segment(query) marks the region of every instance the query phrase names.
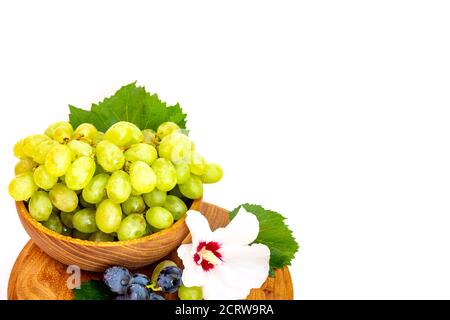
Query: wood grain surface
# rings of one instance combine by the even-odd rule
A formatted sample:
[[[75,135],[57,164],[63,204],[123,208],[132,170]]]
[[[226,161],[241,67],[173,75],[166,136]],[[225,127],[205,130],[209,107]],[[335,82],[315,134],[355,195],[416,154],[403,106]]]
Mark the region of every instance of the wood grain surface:
[[[29,241],[20,253],[12,270],[10,277],[8,289],[8,299],[13,300],[72,300],[72,291],[67,288],[66,281],[70,275],[66,272],[67,266],[50,257],[31,241]],[[274,278],[268,278],[260,289],[253,289],[246,300],[293,300],[293,289],[289,269],[286,267],[276,271]],[[228,225],[228,212],[224,209],[204,202],[199,205],[198,210],[206,216],[210,223],[212,229]],[[81,276],[81,281],[93,279],[100,279],[102,274],[93,272],[82,271]],[[151,275],[154,265],[149,265],[138,270],[139,272]],[[181,266],[180,260],[178,259],[175,250],[166,257],[172,260]],[[165,298],[171,300],[176,299],[176,294],[166,295]],[[190,243],[191,240],[189,235],[182,243]]]

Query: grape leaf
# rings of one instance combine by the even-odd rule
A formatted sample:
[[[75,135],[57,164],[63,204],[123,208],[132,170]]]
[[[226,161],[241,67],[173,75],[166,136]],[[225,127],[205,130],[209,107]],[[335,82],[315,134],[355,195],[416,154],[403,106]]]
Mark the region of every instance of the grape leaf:
[[[73,300],[110,300],[114,298],[117,294],[112,293],[106,285],[102,281],[96,280],[91,280],[82,283],[79,289],[72,289],[73,295]]]
[[[273,270],[279,268],[289,265],[295,254],[300,247],[293,236],[292,232],[284,222],[286,218],[274,211],[264,209],[262,206],[253,204],[242,204],[230,212],[230,218],[233,219],[236,215],[242,206],[247,211],[254,214],[258,218],[260,228],[258,236],[254,243],[261,243],[269,247],[271,253],[270,260],[270,276],[274,275]]]
[[[156,130],[161,123],[168,121],[172,121],[179,125],[181,129],[186,129],[186,116],[178,103],[173,106],[169,106],[158,98],[157,94],[151,94],[146,91],[144,87],[137,86],[134,82],[120,88],[113,96],[106,98],[102,101],[96,104],[92,104],[90,112],[71,105],[69,105],[70,114],[68,119],[74,128],[83,123],[91,123],[100,131],[105,132],[110,126],[119,121],[126,121],[134,123],[141,129],[151,129]]]

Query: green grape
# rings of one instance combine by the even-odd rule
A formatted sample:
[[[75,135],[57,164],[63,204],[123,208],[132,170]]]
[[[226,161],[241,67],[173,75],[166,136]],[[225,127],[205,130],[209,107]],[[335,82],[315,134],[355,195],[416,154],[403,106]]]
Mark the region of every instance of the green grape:
[[[99,142],[103,141],[104,135],[104,133],[99,131],[96,138],[93,142],[93,144],[97,145]]]
[[[109,179],[106,188],[107,194],[109,199],[118,204],[122,203],[128,199],[131,193],[131,189],[132,189],[130,176],[126,172],[119,170],[113,173]]]
[[[14,177],[10,183],[8,189],[9,195],[17,201],[22,201],[27,200],[38,190],[38,186],[35,183],[33,177],[33,173],[29,172],[25,172]]]
[[[63,226],[60,219],[57,214],[52,213],[47,220],[42,222],[42,225],[51,230],[57,233],[61,234],[63,231]]]
[[[72,232],[72,237],[75,238],[82,240],[89,240],[89,239],[91,236],[92,235],[88,233],[84,233],[79,231],[75,229]]]
[[[181,199],[189,206],[188,204],[192,201],[191,199],[187,198],[181,193],[179,189],[179,185],[176,186],[176,187],[168,192],[168,195],[172,195],[177,197]]]
[[[146,224],[146,228],[143,236],[147,236],[152,234],[153,232],[150,225],[147,223]]]
[[[60,216],[61,220],[65,226],[72,229],[74,228],[73,221],[73,217],[75,213],[79,211],[79,210],[78,206],[74,211],[70,212],[65,212],[61,211]]]
[[[178,290],[178,296],[180,300],[202,300],[203,298],[203,292],[201,287],[195,286],[191,287],[187,287],[183,285],[181,285]]]
[[[15,166],[15,175],[16,175],[27,172],[33,172],[36,166],[36,164],[32,159],[28,158],[24,158],[17,162],[17,163]]]
[[[180,132],[181,130],[177,124],[172,122],[165,122],[161,124],[160,124],[157,130],[157,133],[156,133],[159,138],[162,139],[170,134],[171,134],[175,132]]]
[[[165,260],[158,263],[158,264],[154,269],[152,274],[151,279],[153,282],[157,282],[158,277],[162,270],[167,267],[172,266],[178,267],[177,266],[174,261],[169,260]]]
[[[94,209],[82,209],[74,214],[73,217],[72,223],[73,223],[74,228],[81,232],[86,233],[92,233],[97,231],[96,220],[96,210]]]
[[[51,201],[47,193],[43,191],[37,191],[31,196],[28,209],[30,214],[35,220],[40,221],[46,221],[50,216],[52,214],[53,208]]]
[[[142,161],[150,165],[156,160],[158,156],[157,153],[156,148],[151,145],[143,143],[139,143],[132,146],[124,153],[125,157],[126,160],[132,162],[138,161]]]
[[[215,183],[219,181],[220,181],[223,176],[223,171],[221,167],[218,164],[214,163],[207,163],[206,171],[205,172],[200,178],[203,183]]]
[[[120,205],[115,203],[109,199],[104,200],[98,205],[96,213],[96,223],[98,228],[103,232],[107,233],[111,233],[117,231],[120,225],[122,218],[122,213]]]
[[[70,212],[75,210],[78,205],[78,198],[76,193],[63,184],[58,183],[49,191],[50,198],[54,206],[60,210],[66,212]]]
[[[39,144],[34,153],[34,161],[40,164],[44,164],[46,160],[46,158],[51,149],[56,145],[58,145],[57,141],[51,140],[46,140],[39,143]]]
[[[160,206],[161,208],[164,204],[166,200],[167,194],[165,191],[157,190],[159,189],[154,189],[152,192],[144,194],[143,198],[148,207],[155,207]]]
[[[206,161],[204,159],[201,155],[197,153],[193,153],[192,158],[190,164],[190,170],[193,174],[197,175],[201,175],[205,174],[207,167]]]
[[[67,145],[71,150],[72,152],[76,157],[83,156],[91,157],[94,153],[94,148],[86,142],[77,140],[71,140]]]
[[[67,122],[63,122],[58,126],[56,127],[53,133],[53,139],[58,142],[61,143],[65,143],[69,141],[71,139],[73,131],[73,128],[71,124]]]
[[[152,168],[156,176],[156,186],[159,190],[164,191],[168,191],[174,188],[177,182],[177,176],[175,168],[169,160],[161,158],[159,158],[152,164]]]
[[[49,174],[45,166],[46,165],[41,165],[34,171],[33,176],[33,178],[36,185],[45,190],[49,190],[54,187],[58,180],[58,178],[54,176]]]
[[[58,145],[53,146],[47,155],[45,162],[45,166],[48,172],[52,175],[58,177],[63,176],[67,171],[71,163],[72,159],[72,153],[70,149],[65,145],[56,144]]]
[[[48,137],[53,139],[54,137],[54,133],[57,127],[58,128],[60,126],[66,124],[64,123],[68,123],[65,121],[60,121],[53,123],[49,126],[48,127],[45,131],[45,135],[49,136]]]
[[[13,150],[14,154],[14,156],[20,159],[23,159],[27,157],[23,150],[23,140],[19,140],[14,146]]]
[[[166,209],[162,207],[152,207],[147,211],[146,216],[147,222],[152,226],[158,229],[166,229],[170,227],[173,223],[174,221],[172,214]]]
[[[156,135],[156,134],[153,130],[149,129],[144,129],[146,130],[142,130],[144,141],[144,143],[151,144],[149,145],[155,146],[158,144],[159,140]]]
[[[141,196],[142,194],[143,193],[139,192],[132,187],[131,195],[134,196]]]
[[[182,194],[186,197],[190,199],[198,199],[202,197],[203,195],[203,186],[201,181],[199,177],[194,175],[191,175],[191,176],[186,183],[179,185],[179,189]]]
[[[72,237],[72,229],[69,228],[63,224],[62,226],[62,230],[61,234],[65,236]]]
[[[142,214],[135,213],[129,215],[123,219],[117,232],[118,237],[119,241],[131,240],[139,238],[143,236],[145,232],[147,223],[145,219]]]
[[[156,176],[153,170],[147,163],[140,161],[136,161],[131,164],[129,171],[129,175],[131,180],[131,184],[134,190],[140,193],[148,193],[155,189],[156,183]]]
[[[188,209],[185,203],[181,199],[177,197],[172,195],[168,195],[163,207],[170,211],[173,216],[174,220],[178,220],[182,218],[186,213]]]
[[[122,210],[124,214],[128,215],[134,213],[140,213],[144,212],[146,208],[145,203],[142,197],[140,196],[130,196],[126,201],[122,203]]]
[[[125,147],[130,146],[133,144],[138,143],[143,141],[143,135],[139,128],[135,125],[129,122],[124,121],[120,121],[111,126],[105,133],[104,138],[105,140],[109,141],[119,147]]]
[[[22,149],[23,153],[27,156],[33,158],[38,145],[42,142],[50,139],[48,136],[40,134],[35,134],[28,136],[23,140]]]
[[[80,205],[84,208],[95,208],[95,204],[90,203],[85,200],[82,194],[80,195],[79,196],[79,201]]]
[[[74,138],[78,140],[84,140],[90,142],[95,142],[98,136],[98,131],[94,125],[88,123],[84,123],[82,124],[81,124],[75,129],[74,134]]]
[[[175,163],[186,162],[190,162],[192,157],[192,143],[189,138],[185,135],[181,133],[175,132],[165,137],[160,143],[158,147],[159,156]]]
[[[97,164],[96,167],[95,175],[97,175],[102,173],[106,173],[106,172],[103,168],[103,167]]]
[[[175,170],[176,168],[177,178],[177,182],[178,184],[182,184],[186,182],[189,179],[190,175],[190,167],[187,163],[179,162],[181,163],[174,164]]]
[[[121,149],[114,144],[108,141],[103,140],[97,144],[96,151],[97,162],[102,166],[105,171],[112,172],[121,169],[125,163],[125,158]]]
[[[96,232],[90,235],[89,239],[90,241],[99,242],[113,242],[114,240],[114,236],[110,234],[107,234],[103,232],[99,231]]]
[[[70,189],[75,190],[80,190],[86,187],[91,180],[94,175],[96,167],[95,161],[91,157],[82,156],[75,160],[70,166],[65,175],[65,180],[66,184]]]

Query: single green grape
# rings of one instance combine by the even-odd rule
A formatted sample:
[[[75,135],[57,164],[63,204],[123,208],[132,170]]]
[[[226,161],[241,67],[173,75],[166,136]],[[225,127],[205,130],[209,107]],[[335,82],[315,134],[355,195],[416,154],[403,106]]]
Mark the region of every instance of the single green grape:
[[[27,200],[38,190],[38,186],[35,183],[33,177],[33,173],[29,172],[25,172],[14,177],[10,183],[8,189],[9,195],[17,201],[22,201]]]
[[[57,141],[51,140],[46,140],[39,143],[39,144],[35,150],[33,160],[34,158],[34,161],[40,164],[44,164],[46,160],[46,158],[51,149],[56,145],[58,145]]]
[[[96,213],[96,222],[98,229],[105,233],[109,233],[116,232],[120,225],[122,218],[122,213],[120,205],[115,203],[109,199],[105,199],[98,205]]]
[[[82,124],[81,124],[75,129],[74,134],[74,138],[78,140],[84,140],[90,143],[96,141],[98,135],[98,131],[95,126],[89,123],[84,123]]]
[[[75,210],[78,205],[78,197],[76,193],[65,185],[61,183],[57,183],[50,191],[49,193],[51,201],[55,207],[62,211],[66,212],[70,212]]]
[[[45,135],[52,139],[54,138],[54,133],[56,129],[60,126],[65,124],[66,123],[68,122],[64,121],[57,121],[59,122],[55,122],[48,126],[46,130],[45,131]]]
[[[82,196],[86,202],[96,204],[102,201],[106,196],[106,188],[108,181],[110,177],[107,173],[101,173],[94,176],[88,184],[82,191]]]
[[[28,210],[30,214],[35,220],[40,221],[46,221],[50,216],[52,214],[53,208],[51,201],[47,193],[43,191],[37,191],[31,196],[29,204]]]
[[[90,157],[94,154],[94,149],[91,145],[86,142],[78,140],[71,140],[67,145],[71,150],[73,154],[77,157],[83,156]]]
[[[207,183],[207,184],[211,183],[215,183],[221,180],[223,176],[223,172],[222,167],[215,163],[207,163],[206,171],[205,172],[200,178],[203,183]]]
[[[128,147],[134,144],[139,143],[143,141],[143,135],[141,131],[137,126],[132,123],[124,121],[120,121],[111,126],[105,133],[104,140],[109,141],[119,147]]]
[[[142,142],[149,144],[153,146],[155,146],[158,144],[159,140],[154,131],[150,129],[144,129],[146,130],[142,130],[144,141]]]
[[[84,233],[79,231],[75,229],[73,229],[72,233],[72,237],[75,238],[83,240],[89,240],[89,239],[91,236],[92,235],[88,233]]]
[[[97,231],[96,221],[96,210],[94,209],[82,209],[74,214],[73,217],[72,223],[73,223],[74,228],[81,232],[86,233],[92,233]]]
[[[70,212],[65,212],[61,211],[60,216],[60,218],[63,224],[67,227],[72,229],[74,228],[73,221],[73,217],[75,213],[79,211],[79,210],[78,206],[74,211]]]
[[[205,174],[207,167],[206,161],[204,159],[201,155],[197,153],[193,153],[192,158],[190,164],[190,170],[193,174],[197,175],[201,175]]]
[[[58,126],[56,127],[53,133],[53,139],[58,142],[61,143],[66,143],[71,139],[73,132],[73,128],[71,124],[67,122],[63,122]]]
[[[60,234],[63,232],[63,226],[60,219],[57,214],[52,213],[47,220],[42,222],[42,225],[51,230]]]
[[[15,166],[15,175],[16,175],[27,172],[33,172],[37,164],[32,159],[28,158],[24,158],[17,162],[17,163]]]
[[[72,237],[72,229],[69,228],[63,224],[62,226],[62,230],[61,234],[69,237]]]
[[[164,191],[168,191],[174,188],[177,182],[177,174],[175,169],[171,162],[167,159],[159,158],[152,164],[152,168],[156,176],[156,186],[159,190]]]
[[[154,189],[152,192],[144,194],[143,198],[148,207],[155,207],[160,206],[161,208],[164,204],[166,200],[167,194],[167,192],[159,190],[160,189]]]
[[[27,155],[24,153],[23,148],[23,140],[19,140],[14,146],[13,150],[15,158],[22,159],[27,158]]]
[[[157,152],[154,146],[147,144],[143,143],[139,143],[139,144],[132,145],[124,154],[127,161],[133,162],[138,161],[142,161],[150,165],[158,158]]]
[[[123,219],[117,232],[118,238],[121,241],[130,240],[139,238],[143,236],[145,232],[147,223],[143,215],[135,213],[129,215]]]
[[[187,182],[183,184],[178,185],[180,192],[186,197],[190,199],[198,199],[202,197],[203,195],[203,186],[202,182],[198,176],[192,175],[191,175]]]
[[[165,122],[161,124],[160,124],[157,130],[157,133],[156,133],[159,138],[162,139],[168,135],[173,133],[176,132],[180,132],[181,130],[179,126],[176,123],[172,122]]]
[[[94,175],[96,167],[95,161],[89,157],[83,156],[76,159],[70,166],[65,175],[65,180],[66,184],[70,189],[75,190],[80,190],[87,186],[90,181]]]
[[[130,176],[125,172],[121,170],[118,170],[113,173],[109,179],[106,188],[107,194],[109,199],[118,204],[126,201],[130,197],[132,187],[131,182]]]
[[[33,176],[33,178],[36,185],[45,190],[49,190],[54,187],[58,180],[58,178],[48,173],[47,169],[46,169],[45,165],[41,165],[34,171]]]
[[[72,151],[65,145],[58,144],[53,146],[51,150],[47,154],[45,162],[45,166],[48,172],[52,175],[58,177],[63,176],[67,171],[71,163],[72,159]]]
[[[153,282],[157,282],[158,277],[162,270],[167,267],[172,266],[177,266],[174,261],[168,260],[163,260],[155,267],[152,274],[151,279]]]
[[[172,195],[168,195],[163,207],[170,211],[173,216],[174,220],[178,220],[182,218],[186,213],[188,209],[185,203],[181,199],[177,197]]]
[[[174,164],[175,170],[176,168],[177,178],[177,183],[180,184],[186,183],[190,176],[190,167],[187,163],[181,162],[180,163]]]
[[[51,139],[47,136],[42,134],[35,134],[27,136],[23,141],[22,148],[23,153],[27,156],[31,158],[33,158],[39,144],[44,141],[46,140],[50,140]]]
[[[102,166],[105,171],[112,172],[121,169],[125,163],[125,158],[121,149],[117,146],[109,141],[103,140],[97,144],[96,151],[97,162]]]
[[[174,221],[172,214],[166,209],[162,207],[152,207],[147,211],[146,215],[146,219],[149,224],[154,227],[158,229],[166,229],[170,227],[173,223]]]
[[[133,213],[142,213],[144,212],[146,208],[145,203],[142,197],[143,196],[130,196],[126,201],[121,204],[123,213],[127,215],[129,215]]]
[[[185,135],[181,133],[176,132],[167,136],[159,143],[158,148],[159,156],[168,160],[174,163],[190,162],[193,154],[192,148],[192,143],[189,138]]]
[[[195,286],[191,287],[187,287],[183,285],[181,285],[178,290],[178,296],[180,300],[202,300],[203,298],[203,292],[201,287]]]
[[[98,231],[90,235],[89,239],[90,241],[99,242],[113,242],[114,240],[114,236],[110,234],[107,234],[101,231]]]
[[[155,189],[156,183],[156,176],[153,170],[147,163],[141,161],[137,161],[132,163],[129,169],[129,175],[131,180],[131,184],[134,190],[140,193],[148,193]]]

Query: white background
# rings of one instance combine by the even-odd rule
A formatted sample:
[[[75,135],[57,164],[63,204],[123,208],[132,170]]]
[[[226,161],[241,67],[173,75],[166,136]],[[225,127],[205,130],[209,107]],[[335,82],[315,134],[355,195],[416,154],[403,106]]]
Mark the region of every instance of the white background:
[[[296,299],[333,298],[450,298],[450,124],[450,6],[447,1],[143,1],[15,1],[0,2],[0,124],[1,150],[0,176],[1,232],[0,297],[5,299],[8,276],[16,256],[28,239],[18,220],[13,203],[6,191],[14,167],[12,148],[15,141],[29,134],[43,131],[48,124],[67,117],[69,103],[84,107],[112,93],[122,85],[135,80],[170,103],[179,102],[189,116],[188,126],[199,150],[209,159],[223,164],[225,176],[221,183],[207,188],[205,200],[230,209],[243,202],[257,203],[285,214],[302,248],[291,268]]]

